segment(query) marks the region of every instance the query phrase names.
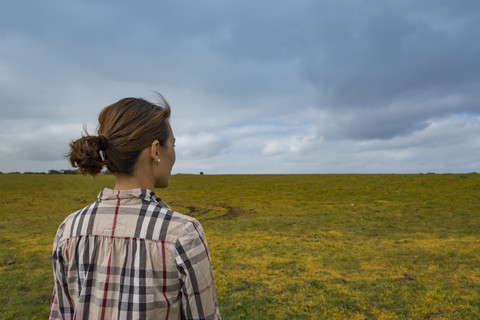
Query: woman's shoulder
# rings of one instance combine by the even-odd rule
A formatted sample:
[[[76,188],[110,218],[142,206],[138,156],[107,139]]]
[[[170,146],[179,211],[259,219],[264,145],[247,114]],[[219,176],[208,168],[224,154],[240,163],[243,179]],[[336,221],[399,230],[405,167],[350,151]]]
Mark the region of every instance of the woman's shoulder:
[[[180,236],[183,234],[191,232],[197,229],[202,229],[201,223],[195,218],[186,214],[181,213],[170,208],[162,208],[166,211],[165,214],[162,218],[169,224],[169,228]]]
[[[75,221],[75,220],[89,212],[92,211],[92,208],[95,207],[97,202],[94,202],[82,208],[70,213],[67,215],[57,229],[62,230],[71,226]]]

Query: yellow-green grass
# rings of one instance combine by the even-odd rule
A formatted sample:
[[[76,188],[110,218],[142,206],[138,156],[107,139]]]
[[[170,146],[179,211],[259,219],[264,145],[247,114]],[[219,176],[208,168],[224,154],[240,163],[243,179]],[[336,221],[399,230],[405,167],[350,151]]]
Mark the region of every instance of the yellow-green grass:
[[[211,252],[219,302],[223,319],[480,319],[480,174],[419,174],[415,175],[176,175],[171,177],[171,187],[157,192],[174,210],[196,217],[204,226]],[[102,186],[113,187],[113,176],[86,177],[75,175],[44,175],[2,174],[0,178],[0,319],[45,319],[48,314],[53,282],[50,259],[51,247],[56,229],[66,215],[94,201]]]

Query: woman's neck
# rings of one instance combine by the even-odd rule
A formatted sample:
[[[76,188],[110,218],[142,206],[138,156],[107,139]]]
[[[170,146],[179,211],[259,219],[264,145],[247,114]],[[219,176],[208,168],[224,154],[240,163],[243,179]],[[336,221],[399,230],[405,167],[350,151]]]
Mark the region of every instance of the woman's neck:
[[[134,176],[127,176],[123,175],[121,176],[117,176],[116,179],[116,183],[114,189],[117,190],[126,190],[140,188],[148,189],[154,191],[154,181],[150,181],[152,180],[150,179]]]

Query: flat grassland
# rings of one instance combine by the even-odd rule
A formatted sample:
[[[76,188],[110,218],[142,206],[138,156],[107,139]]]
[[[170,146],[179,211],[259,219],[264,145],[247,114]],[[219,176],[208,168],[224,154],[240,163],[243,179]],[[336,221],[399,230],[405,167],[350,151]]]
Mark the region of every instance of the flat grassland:
[[[211,252],[219,304],[223,319],[480,319],[480,174],[466,174],[364,175],[176,175],[171,177],[171,187],[156,192],[174,209],[197,218],[204,225]],[[65,216],[94,201],[102,186],[113,187],[114,176],[85,177],[77,175],[48,175],[0,174],[0,319],[46,319],[48,315],[53,283],[50,256],[55,231]]]

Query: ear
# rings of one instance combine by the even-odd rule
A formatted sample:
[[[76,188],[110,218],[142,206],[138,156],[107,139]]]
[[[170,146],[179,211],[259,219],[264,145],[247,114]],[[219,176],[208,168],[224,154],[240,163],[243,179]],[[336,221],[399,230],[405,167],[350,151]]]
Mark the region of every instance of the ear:
[[[150,149],[150,155],[153,161],[157,161],[159,159],[160,155],[160,145],[158,140],[154,140],[156,141],[152,142]]]

